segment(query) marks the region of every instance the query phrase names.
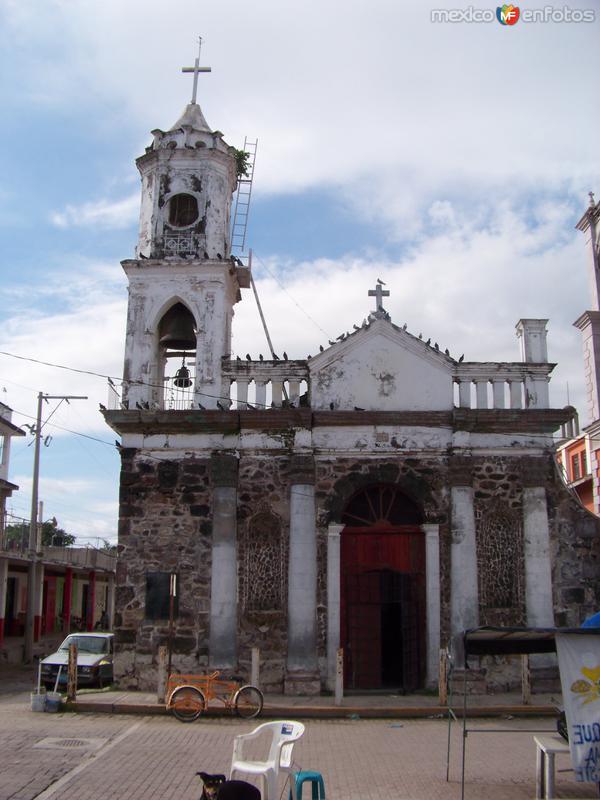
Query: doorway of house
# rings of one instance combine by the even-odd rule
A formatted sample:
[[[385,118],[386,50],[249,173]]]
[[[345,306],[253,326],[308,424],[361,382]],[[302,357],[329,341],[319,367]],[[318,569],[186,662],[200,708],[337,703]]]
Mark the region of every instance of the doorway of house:
[[[5,614],[6,635],[16,635],[19,633],[16,629],[18,625],[17,616],[15,612],[16,608],[17,594],[17,579],[14,577],[8,577],[7,582],[6,607]]]
[[[357,690],[390,690],[408,692],[423,687],[425,660],[425,537],[420,527],[421,512],[414,502],[392,485],[376,485],[360,491],[349,502],[341,518],[346,524],[341,539],[341,640],[344,651],[345,688]]]

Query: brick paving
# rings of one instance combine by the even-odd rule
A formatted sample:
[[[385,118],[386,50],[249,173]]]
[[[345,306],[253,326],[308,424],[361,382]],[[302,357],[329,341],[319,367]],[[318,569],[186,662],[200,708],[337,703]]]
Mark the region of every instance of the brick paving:
[[[129,800],[199,800],[200,784],[196,771],[228,772],[234,735],[254,729],[256,721],[241,722],[231,717],[205,718],[186,725],[169,716],[138,716],[98,713],[32,713],[29,708],[30,674],[4,681],[0,678],[0,800],[103,800],[118,798]],[[305,720],[307,731],[293,751],[298,766],[323,772],[328,800],[460,800],[460,724],[453,724],[450,783],[445,782],[447,722],[436,717],[440,710],[432,701],[431,719],[353,719]],[[522,729],[553,729],[553,719],[546,717],[505,719],[470,719],[469,728],[501,727],[510,733],[469,734],[467,742],[466,800],[528,800],[535,795],[535,750],[532,733]],[[557,798],[597,798],[594,786],[575,783],[571,772],[557,774]],[[47,736],[72,739],[103,738],[106,743],[97,751],[74,747],[56,750],[33,747]],[[562,757],[557,767],[568,767],[568,757]],[[287,800],[287,788],[280,786],[283,800]],[[311,795],[305,787],[304,799]],[[352,713],[353,698],[347,711]]]
[[[50,714],[32,713],[28,707],[29,694],[19,693],[0,697],[0,800],[20,800],[60,798],[64,800],[104,800],[117,797],[132,800],[198,800],[201,787],[195,771],[228,772],[234,734],[251,730],[255,723],[228,719],[204,719],[187,725],[168,717],[68,713]],[[298,767],[320,770],[324,775],[328,800],[390,800],[416,799],[421,800],[458,800],[460,796],[460,726],[453,725],[451,783],[445,781],[447,723],[441,719],[393,720],[307,720],[305,736],[297,743],[294,753]],[[535,751],[531,732],[469,734],[465,798],[492,800],[522,800],[533,798]],[[32,746],[47,736],[71,738],[105,738],[106,744],[95,752],[76,750],[43,750]],[[570,773],[557,774],[558,798],[596,798],[593,786],[575,784]],[[551,728],[550,719],[472,720],[470,727]],[[288,791],[280,785],[285,800]],[[568,766],[566,758],[559,766]]]

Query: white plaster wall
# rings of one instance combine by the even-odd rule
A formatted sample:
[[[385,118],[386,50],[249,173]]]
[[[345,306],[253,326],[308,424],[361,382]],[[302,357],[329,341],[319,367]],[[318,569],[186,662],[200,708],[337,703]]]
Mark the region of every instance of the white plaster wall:
[[[130,385],[125,394],[132,408],[136,401],[160,402],[162,366],[159,362],[158,328],[163,315],[175,302],[181,302],[188,307],[195,319],[198,332],[197,365],[197,389],[215,397],[202,399],[203,406],[210,407],[216,405],[216,397],[228,394],[228,387],[223,387],[220,365],[222,356],[229,351],[227,316],[236,300],[238,285],[227,264],[199,262],[187,263],[165,261],[150,265],[136,261],[125,261],[123,266],[129,279],[129,294],[124,373],[124,381],[143,381],[142,385]]]
[[[322,356],[318,356],[309,362],[311,377],[311,402],[314,409],[329,409],[332,402],[335,410],[352,410],[355,406],[369,410],[450,410],[453,406],[453,393],[452,366],[443,356],[402,331],[397,331],[388,321],[378,321],[369,328],[361,330]]]
[[[309,450],[323,456],[347,454],[380,457],[384,454],[403,456],[407,454],[444,455],[449,446],[468,448],[475,453],[490,456],[505,456],[509,446],[511,456],[526,455],[537,455],[542,456],[546,453],[537,436],[534,440],[526,436],[491,434],[454,434],[448,429],[411,426],[364,426],[352,427],[316,427],[311,431],[299,428],[295,430],[295,442],[306,441]],[[122,439],[122,446],[155,451],[155,457],[167,460],[181,458],[184,453],[235,449],[249,454],[273,451],[289,452],[289,430],[280,433],[254,430],[244,430],[237,434],[226,435],[214,432],[146,435],[138,433],[124,433]]]
[[[378,453],[387,452],[400,454],[417,450],[444,451],[452,442],[452,431],[448,428],[428,428],[421,426],[366,426],[330,427],[320,426],[313,429],[312,436],[312,445],[320,451],[363,453]]]
[[[152,241],[159,242],[166,231],[168,219],[168,200],[175,194],[182,192],[191,194],[196,197],[201,218],[205,217],[206,249],[210,258],[216,258],[217,252],[226,258],[229,253],[230,214],[232,195],[236,185],[235,166],[234,159],[226,153],[211,148],[187,149],[160,149],[137,161],[142,177],[139,241],[138,246],[140,252],[149,257],[153,251]]]

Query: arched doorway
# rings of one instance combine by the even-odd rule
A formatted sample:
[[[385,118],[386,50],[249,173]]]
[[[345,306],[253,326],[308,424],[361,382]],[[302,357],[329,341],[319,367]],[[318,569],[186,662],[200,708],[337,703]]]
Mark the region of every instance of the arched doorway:
[[[340,520],[345,524],[341,537],[340,591],[341,595],[341,643],[344,650],[344,672],[346,689],[414,691],[424,685],[426,661],[425,638],[426,631],[425,576],[425,537],[421,528],[422,514],[418,506],[395,485],[379,484],[360,490],[348,502]]]

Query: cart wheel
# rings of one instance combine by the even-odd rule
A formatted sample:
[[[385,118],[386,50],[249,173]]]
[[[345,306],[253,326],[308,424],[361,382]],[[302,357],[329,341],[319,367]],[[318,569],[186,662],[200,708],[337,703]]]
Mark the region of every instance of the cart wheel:
[[[197,719],[201,715],[205,708],[205,700],[204,696],[200,690],[192,686],[184,686],[176,688],[169,699],[169,708],[178,720],[184,722],[191,722]]]
[[[234,703],[236,713],[241,717],[249,719],[258,716],[262,710],[264,700],[262,692],[254,686],[247,685],[240,688],[235,696]]]

